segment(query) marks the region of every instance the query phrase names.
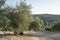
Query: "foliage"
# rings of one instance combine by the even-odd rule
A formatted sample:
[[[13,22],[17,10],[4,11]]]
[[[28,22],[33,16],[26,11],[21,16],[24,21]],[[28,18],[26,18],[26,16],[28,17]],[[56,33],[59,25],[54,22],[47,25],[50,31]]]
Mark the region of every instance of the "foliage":
[[[6,0],[0,0],[0,9],[1,7],[2,6],[3,6]]]
[[[11,31],[12,30],[12,27],[10,26],[10,20],[8,18],[9,15],[8,15],[9,14],[10,10],[7,11],[8,8],[5,8],[0,11],[0,28],[2,28],[2,31],[6,31],[8,30]],[[8,16],[7,16],[8,15]]]
[[[46,26],[50,27],[55,25],[56,23],[60,21],[60,15],[56,15],[46,14],[36,14],[38,15],[33,15],[34,18],[37,17],[41,18],[44,22],[44,26]]]
[[[47,28],[45,28],[45,30],[52,31],[51,27]]]
[[[24,0],[19,3],[21,4],[15,7],[17,8],[12,8],[8,6],[4,8],[1,10],[0,11],[0,29],[1,27],[3,31],[11,30],[14,31],[15,34],[18,34],[23,32],[24,31],[28,30],[29,28],[30,23],[32,20],[33,19],[31,15],[31,9],[30,11],[31,7],[31,6],[26,4],[25,0]],[[1,6],[0,4],[1,7],[3,5],[5,1],[1,0],[0,2]]]
[[[3,28],[1,29],[5,31],[9,30],[8,27],[10,22],[6,16],[5,15],[5,9],[2,9],[1,7],[5,5],[4,4],[6,0],[0,0],[0,23],[0,28]]]
[[[60,23],[58,23],[54,25],[51,29],[51,30],[55,31],[59,31],[60,29]]]
[[[31,24],[29,28],[34,30],[35,31],[41,30],[43,26],[43,21],[41,20],[37,17],[35,19]]]
[[[10,15],[10,19],[12,28],[14,29],[14,33],[17,34],[18,34],[29,29],[29,27],[31,20],[32,16],[31,15],[31,10],[29,9],[31,9],[30,5],[28,5],[24,2],[26,1],[21,1],[19,6],[17,6],[15,10],[11,10]]]

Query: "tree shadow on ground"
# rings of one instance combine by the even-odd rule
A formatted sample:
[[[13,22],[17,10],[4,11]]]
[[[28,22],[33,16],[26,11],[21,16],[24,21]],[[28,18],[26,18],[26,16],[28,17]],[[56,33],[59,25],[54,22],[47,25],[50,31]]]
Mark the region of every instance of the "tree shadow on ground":
[[[37,37],[44,37],[49,36],[53,35],[51,36],[55,35],[60,34],[60,32],[54,32],[45,31],[41,32],[31,33],[24,34],[24,32],[22,35],[18,35],[10,34],[0,34],[0,38],[4,37],[13,36],[26,36]]]
[[[0,34],[0,38],[4,37],[8,36],[6,37],[11,36],[16,36],[13,34]]]
[[[60,32],[56,32],[55,30],[55,32],[47,31],[41,31],[39,32],[40,31],[33,33],[29,33],[22,35],[25,36],[29,36],[40,37],[44,37],[51,36],[60,35]]]

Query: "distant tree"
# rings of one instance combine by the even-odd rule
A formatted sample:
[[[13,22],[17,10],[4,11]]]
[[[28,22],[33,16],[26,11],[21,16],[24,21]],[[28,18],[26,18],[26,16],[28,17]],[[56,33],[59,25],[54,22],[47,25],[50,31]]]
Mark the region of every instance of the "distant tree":
[[[36,18],[31,24],[29,28],[35,31],[41,30],[43,26],[43,21],[37,17]]]

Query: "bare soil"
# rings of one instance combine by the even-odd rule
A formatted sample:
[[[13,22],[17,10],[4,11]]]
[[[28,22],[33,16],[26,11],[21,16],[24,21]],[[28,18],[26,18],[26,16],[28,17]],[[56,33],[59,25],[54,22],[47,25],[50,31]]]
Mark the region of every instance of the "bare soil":
[[[25,32],[25,34],[23,35],[17,35],[17,36],[12,33],[14,32],[1,32],[0,30],[0,40],[60,40],[60,32],[52,32],[46,31],[34,32]],[[4,35],[4,33],[5,33],[5,34]]]
[[[3,36],[5,37],[0,37],[0,40],[54,40],[52,38],[42,37],[38,37],[26,36]]]

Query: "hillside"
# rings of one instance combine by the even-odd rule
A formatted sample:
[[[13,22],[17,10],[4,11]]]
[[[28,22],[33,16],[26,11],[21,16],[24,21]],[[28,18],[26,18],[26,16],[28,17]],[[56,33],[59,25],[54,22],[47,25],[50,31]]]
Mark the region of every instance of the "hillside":
[[[56,15],[48,14],[36,14],[38,15],[33,15],[33,17],[37,17],[41,18],[44,22],[44,26],[52,26],[56,24],[56,23],[60,21],[60,15]]]

